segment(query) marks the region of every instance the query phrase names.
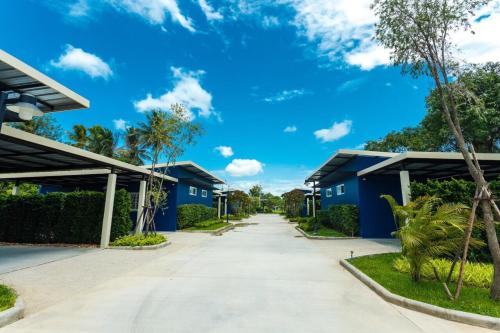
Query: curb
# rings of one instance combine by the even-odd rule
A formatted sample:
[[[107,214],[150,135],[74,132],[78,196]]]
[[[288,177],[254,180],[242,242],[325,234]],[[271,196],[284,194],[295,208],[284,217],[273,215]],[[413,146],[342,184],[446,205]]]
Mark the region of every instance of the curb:
[[[300,227],[296,226],[295,229],[300,232],[303,236],[309,239],[320,240],[345,240],[360,239],[360,237],[336,237],[320,236],[316,236],[310,235],[301,229]]]
[[[0,313],[0,327],[2,327],[12,323],[23,318],[24,316],[24,304],[22,300],[18,297],[17,296],[16,301],[14,306],[8,309],[1,312]]]
[[[167,241],[162,243],[154,245],[146,246],[110,246],[106,249],[119,250],[154,250],[166,247],[166,246],[171,245],[171,241]]]
[[[211,234],[215,236],[219,236],[226,232],[231,230],[235,228],[235,226],[234,224],[230,224],[230,225],[219,229],[215,231],[212,231]]]
[[[231,224],[230,225],[222,227],[218,229],[212,230],[179,230],[180,232],[191,233],[199,233],[210,234],[224,232],[230,230],[234,228],[234,226],[235,225]]]
[[[500,330],[500,318],[498,318],[482,315],[444,308],[437,306],[403,297],[392,293],[379,284],[362,272],[345,260],[341,258],[340,265],[342,266],[353,275],[386,301],[405,308],[448,320],[462,323],[496,330]]]

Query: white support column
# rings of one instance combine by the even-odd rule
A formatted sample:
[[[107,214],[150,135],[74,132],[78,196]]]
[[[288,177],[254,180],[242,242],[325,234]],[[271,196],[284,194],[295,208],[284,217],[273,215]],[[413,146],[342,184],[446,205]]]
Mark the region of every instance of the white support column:
[[[310,200],[308,196],[306,199],[306,206],[307,216],[311,215],[310,214],[310,208],[309,206]]]
[[[15,185],[13,186],[11,194],[15,196],[18,195],[19,191],[19,181],[16,181]]]
[[[409,172],[405,170],[401,171],[400,172],[400,180],[402,197],[402,201],[403,205],[407,205],[411,199],[410,182]]]
[[[144,223],[143,209],[145,205],[146,193],[147,182],[145,180],[141,180],[139,184],[138,203],[137,212],[137,216],[135,234],[141,234],[143,229]]]
[[[314,180],[313,185],[313,194],[312,198],[313,206],[313,217],[316,217],[316,183]]]
[[[224,210],[226,217],[228,214],[228,199],[226,195],[224,205]]]
[[[221,209],[222,201],[221,203],[222,199],[220,194],[218,197],[218,217],[220,220],[221,216]]]
[[[104,248],[108,247],[110,239],[110,235],[112,222],[113,210],[116,185],[117,175],[111,172],[108,176],[105,201],[105,205],[103,219],[100,247]]]

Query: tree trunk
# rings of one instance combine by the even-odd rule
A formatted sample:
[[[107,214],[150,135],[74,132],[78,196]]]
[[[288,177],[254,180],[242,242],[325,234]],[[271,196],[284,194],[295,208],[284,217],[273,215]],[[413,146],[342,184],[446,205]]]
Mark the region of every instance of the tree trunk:
[[[490,203],[488,200],[483,200],[481,204],[482,209],[483,213],[483,217],[485,228],[487,235],[489,249],[491,254],[494,268],[494,272],[493,281],[490,293],[491,299],[498,301],[500,300],[500,245],[498,241],[493,215]]]

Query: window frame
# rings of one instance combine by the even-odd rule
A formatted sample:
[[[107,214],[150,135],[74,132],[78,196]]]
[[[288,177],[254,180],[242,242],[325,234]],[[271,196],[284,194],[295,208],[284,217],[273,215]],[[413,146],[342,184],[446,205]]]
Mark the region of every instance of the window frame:
[[[340,184],[336,186],[336,190],[337,196],[344,195],[345,193],[345,184]]]
[[[202,189],[201,194],[201,195],[203,198],[207,198],[208,196],[208,191],[206,189]]]
[[[136,212],[138,211],[139,203],[139,193],[137,192],[130,192],[131,202],[131,210],[132,212]]]
[[[198,188],[193,186],[189,186],[189,195],[192,196],[197,196],[198,190]]]
[[[328,188],[325,190],[325,194],[327,198],[331,198],[333,195],[333,193],[332,188]]]

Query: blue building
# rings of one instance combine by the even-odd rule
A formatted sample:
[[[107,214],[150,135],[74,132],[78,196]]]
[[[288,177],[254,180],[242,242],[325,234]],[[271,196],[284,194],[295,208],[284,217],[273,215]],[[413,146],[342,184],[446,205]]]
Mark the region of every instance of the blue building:
[[[214,186],[224,184],[224,181],[211,173],[192,161],[181,161],[170,165],[164,164],[157,164],[154,169],[159,172],[164,173],[164,169],[168,167],[166,174],[171,177],[177,179],[177,183],[170,183],[165,187],[169,194],[167,206],[165,209],[158,211],[155,221],[157,230],[164,231],[173,231],[177,230],[177,214],[176,209],[170,209],[170,207],[175,207],[185,204],[202,204],[208,207],[213,207],[214,201],[214,190],[218,189]],[[221,202],[217,203],[220,217]],[[138,196],[138,192],[133,194],[133,197]],[[151,168],[151,166],[146,166],[146,168]]]
[[[321,209],[325,209],[334,204],[353,204],[359,207],[360,236],[367,238],[388,238],[395,229],[395,225],[390,207],[386,201],[379,197],[383,194],[390,194],[401,204],[406,204],[410,199],[410,180],[422,181],[428,179],[468,178],[468,170],[461,154],[457,153],[419,152],[392,153],[356,150],[339,150],[305,181],[320,189],[321,195]],[[488,179],[496,178],[500,173],[500,154],[478,154],[478,159]]]

